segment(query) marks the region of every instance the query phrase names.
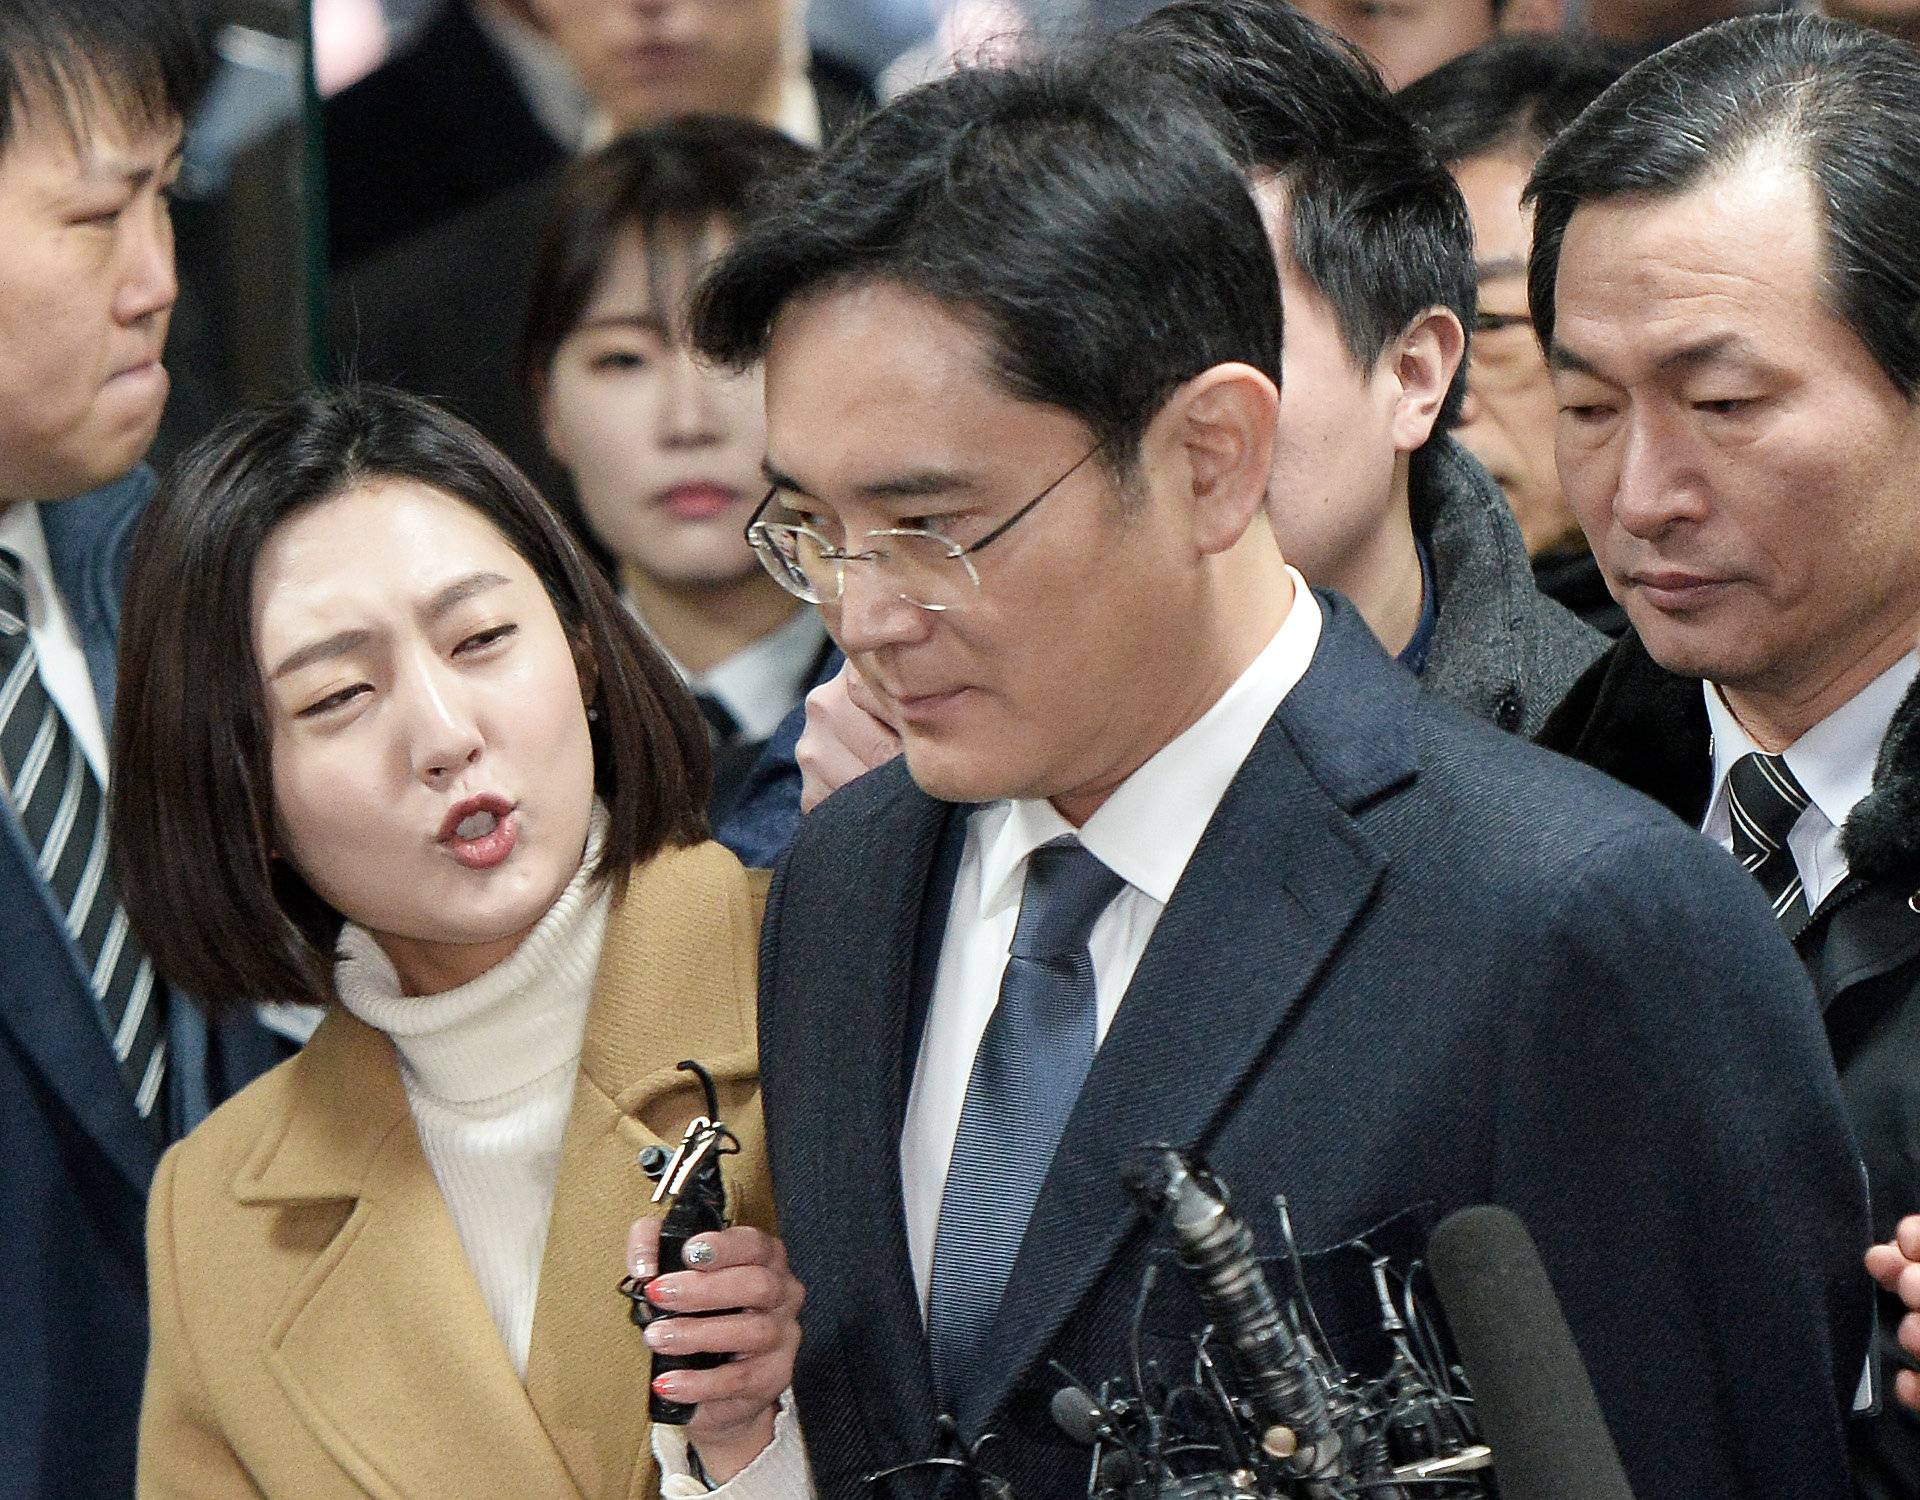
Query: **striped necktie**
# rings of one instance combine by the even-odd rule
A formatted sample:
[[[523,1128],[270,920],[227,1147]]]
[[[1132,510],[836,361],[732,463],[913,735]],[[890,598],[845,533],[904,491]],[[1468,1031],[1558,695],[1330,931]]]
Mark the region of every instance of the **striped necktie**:
[[[928,1326],[936,1383],[950,1411],[976,1380],[989,1353],[985,1343],[1041,1188],[1095,1053],[1097,997],[1088,940],[1094,923],[1126,883],[1069,834],[1034,850],[997,1005],[978,1048],[963,1106],[938,1219],[929,1293]]]
[[[1788,844],[1789,835],[1811,800],[1781,756],[1753,752],[1741,757],[1731,768],[1728,779],[1729,806],[1734,856],[1759,882],[1787,939],[1791,942],[1808,923],[1810,912],[1801,876]]]
[[[16,554],[0,549],[0,777],[40,876],[50,891],[99,1004],[101,1023],[137,1110],[159,1140],[165,1137],[164,1083],[166,1070],[165,993],[130,927],[108,871],[106,797],[74,734],[42,680],[28,628],[23,564]]]

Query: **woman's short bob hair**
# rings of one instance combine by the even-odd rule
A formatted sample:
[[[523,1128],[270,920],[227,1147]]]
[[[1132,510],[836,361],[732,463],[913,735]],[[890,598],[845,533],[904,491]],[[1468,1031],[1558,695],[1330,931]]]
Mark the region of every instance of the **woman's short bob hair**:
[[[575,648],[597,709],[590,722],[597,795],[610,807],[611,826],[597,872],[616,881],[662,848],[703,838],[711,761],[703,720],[674,670],[650,643],[529,482],[474,429],[420,398],[370,386],[307,393],[237,415],[191,450],[153,500],[137,533],[123,615],[111,786],[111,832],[122,899],[135,930],[162,975],[216,1009],[262,1000],[330,1001],[333,951],[344,919],[276,856],[268,713],[253,643],[254,576],[258,555],[276,526],[303,509],[380,479],[412,480],[448,494],[482,513],[538,576]]]

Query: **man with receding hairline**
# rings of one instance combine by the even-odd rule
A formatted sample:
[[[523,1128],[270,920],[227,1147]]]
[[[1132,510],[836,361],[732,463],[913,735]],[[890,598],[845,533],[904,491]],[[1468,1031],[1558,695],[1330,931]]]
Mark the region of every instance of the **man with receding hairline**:
[[[1877,1237],[1920,1202],[1912,1140],[1920,1112],[1920,746],[1920,526],[1920,239],[1920,54],[1872,32],[1807,15],[1736,20],[1702,32],[1635,67],[1546,150],[1529,185],[1536,204],[1530,302],[1559,401],[1558,458],[1565,493],[1633,630],[1576,686],[1541,737],[1662,802],[1734,855],[1758,884],[1811,974],[1865,1161]],[[1902,1411],[1856,1425],[1855,1476],[1868,1495],[1911,1495],[1920,1479],[1920,1428]]]

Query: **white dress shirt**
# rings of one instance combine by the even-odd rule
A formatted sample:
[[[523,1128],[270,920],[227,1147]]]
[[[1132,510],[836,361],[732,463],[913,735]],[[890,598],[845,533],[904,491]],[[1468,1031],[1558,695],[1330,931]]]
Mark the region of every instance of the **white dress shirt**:
[[[1079,830],[1078,838],[1127,884],[1097,920],[1088,939],[1096,990],[1096,1048],[1105,1038],[1158,921],[1220,801],[1278,707],[1312,662],[1322,626],[1321,609],[1299,574],[1291,569],[1295,600],[1273,639],[1203,716],[1121,783]],[[957,874],[900,1144],[907,1231],[913,1271],[923,1311],[926,1307],[941,1200],[974,1059],[998,998],[1022,899],[1029,855],[1045,842],[1076,831],[1046,800],[1017,799],[990,804],[972,813]]]
[[[812,675],[828,638],[818,610],[804,606],[777,628],[705,672],[688,676],[690,687],[712,694],[734,716],[743,739],[756,742],[769,738],[811,685]]]
[[[41,680],[80,744],[83,753],[104,788],[107,774],[107,746],[101,713],[83,648],[69,612],[54,585],[49,554],[36,503],[0,503],[0,549],[13,552],[23,560],[29,640],[37,656]]]
[[[809,606],[795,610],[785,622],[703,673],[694,673],[681,664],[651,632],[629,593],[623,593],[624,603],[692,692],[709,694],[731,713],[745,741],[766,741],[811,686],[813,672],[827,641],[827,632],[817,609]]]
[[[1845,704],[1806,732],[1784,752],[1784,760],[1811,800],[1789,835],[1787,843],[1813,911],[1848,874],[1840,836],[1847,818],[1870,791],[1878,753],[1899,705],[1920,674],[1920,658],[1910,652]],[[1730,851],[1732,838],[1727,777],[1737,760],[1760,749],[1741,726],[1713,683],[1702,683],[1712,735],[1713,790],[1701,832]]]

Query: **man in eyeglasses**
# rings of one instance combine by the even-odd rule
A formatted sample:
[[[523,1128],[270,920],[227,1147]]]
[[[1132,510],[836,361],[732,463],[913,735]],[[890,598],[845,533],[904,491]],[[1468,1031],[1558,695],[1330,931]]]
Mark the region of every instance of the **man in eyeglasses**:
[[[1282,403],[1268,510],[1285,554],[1317,584],[1344,593],[1382,643],[1439,698],[1512,732],[1531,735],[1606,643],[1533,585],[1524,543],[1498,487],[1452,436],[1466,393],[1461,364],[1474,314],[1474,248],[1466,204],[1442,165],[1363,59],[1294,10],[1257,0],[1179,0],[1103,43],[1107,57],[1183,80],[1233,116],[1279,270],[1287,325]],[[800,812],[900,748],[856,673],[847,672],[813,696],[804,737],[790,723],[720,833],[749,862],[774,863]]]
[[[783,1232],[810,1294],[795,1391],[820,1494],[864,1497],[871,1473],[927,1455],[941,1411],[1028,1500],[1081,1491],[1088,1458],[1048,1417],[1056,1362],[1096,1388],[1126,1366],[1130,1317],[1150,1248],[1121,1181],[1127,1154],[1154,1139],[1197,1147],[1235,1190],[1266,1256],[1282,1250],[1270,1196],[1285,1191],[1303,1248],[1335,1247],[1386,1222],[1406,1259],[1449,1209],[1494,1200],[1517,1211],[1537,1238],[1635,1485],[1645,1495],[1836,1500],[1846,1492],[1840,1414],[1866,1347],[1862,1190],[1807,983],[1749,881],[1688,830],[1599,777],[1429,701],[1339,596],[1315,593],[1282,556],[1265,509],[1281,395],[1280,291],[1262,218],[1200,103],[1170,94],[1162,76],[1044,66],[967,72],[900,99],[845,139],[715,266],[693,315],[695,342],[724,363],[765,362],[771,495],[755,535],[777,578],[815,602],[901,732],[903,757],[834,797],[804,824],[772,888],[763,948],[760,1060]],[[1148,1320],[1148,1354],[1186,1360],[1199,1324],[1175,1303]]]

